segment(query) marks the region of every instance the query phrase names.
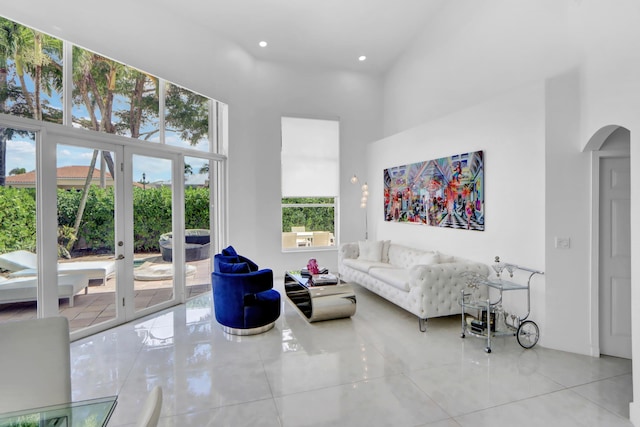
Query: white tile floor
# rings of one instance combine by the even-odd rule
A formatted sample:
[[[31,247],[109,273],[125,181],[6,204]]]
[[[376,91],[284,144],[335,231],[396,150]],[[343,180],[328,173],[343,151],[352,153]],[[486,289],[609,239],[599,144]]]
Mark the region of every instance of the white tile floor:
[[[72,343],[72,383],[74,400],[118,394],[118,402],[110,426],[132,426],[143,401],[151,387],[159,383],[165,392],[160,426],[441,426],[630,426],[627,409],[632,395],[631,360],[605,357],[598,359],[536,347],[530,350],[521,349],[514,338],[496,339],[491,355],[483,352],[484,341],[474,338],[459,339],[459,317],[430,319],[427,333],[418,332],[417,318],[356,285],[358,308],[353,318],[308,324],[287,300],[279,277],[275,286],[283,294],[283,312],[274,329],[262,335],[247,337],[226,336],[214,319],[210,294],[205,294],[183,305]]]

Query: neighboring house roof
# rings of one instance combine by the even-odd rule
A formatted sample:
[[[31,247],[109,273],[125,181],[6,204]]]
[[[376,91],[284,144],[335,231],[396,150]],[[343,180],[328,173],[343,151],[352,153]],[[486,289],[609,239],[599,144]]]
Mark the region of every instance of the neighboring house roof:
[[[57,169],[57,177],[58,187],[65,188],[82,188],[85,182],[89,170],[89,166],[65,166]],[[5,181],[7,186],[20,187],[35,187],[36,177],[35,171],[31,171],[23,174],[7,176]],[[93,172],[92,182],[99,183],[101,173],[100,169],[95,168]],[[113,185],[113,180],[110,173],[106,170],[105,174],[107,186]]]

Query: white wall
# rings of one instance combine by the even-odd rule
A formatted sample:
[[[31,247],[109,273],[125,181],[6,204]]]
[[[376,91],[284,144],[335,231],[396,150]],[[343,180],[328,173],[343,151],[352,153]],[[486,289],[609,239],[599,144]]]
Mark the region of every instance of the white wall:
[[[366,142],[377,139],[381,134],[381,94],[378,80],[353,73],[297,69],[264,62],[256,62],[250,85],[252,92],[246,101],[230,104],[231,125],[230,180],[230,229],[231,243],[264,265],[281,274],[287,269],[304,267],[310,257],[315,257],[321,265],[337,269],[337,250],[281,254],[280,184],[280,118],[284,115],[336,119],[340,120],[341,206],[341,240],[352,241],[364,232],[364,226],[351,215],[353,208],[359,205],[360,193],[349,182],[350,175],[365,170],[364,146]]]
[[[553,348],[593,355],[590,324],[590,272],[591,236],[590,232],[591,194],[591,153],[584,153],[578,148],[580,107],[579,89],[579,76],[576,71],[548,78],[546,86],[546,158],[540,167],[545,169],[546,228],[539,231],[546,236],[545,253],[545,266],[547,278],[547,294],[546,305],[548,330],[546,344]],[[570,238],[570,249],[559,249],[554,246],[556,237]]]
[[[438,117],[481,102],[496,95],[516,88],[527,82],[539,82],[547,76],[570,67],[579,53],[569,47],[571,41],[566,35],[567,1],[557,0],[513,1],[509,0],[458,0],[447,4],[400,58],[385,79],[385,137]]]
[[[537,269],[544,270],[544,227],[545,191],[544,161],[545,89],[542,83],[529,85],[492,99],[375,142],[367,146],[368,172],[370,195],[368,210],[370,221],[370,239],[388,239],[403,245],[454,254],[490,265],[497,254],[504,261]],[[485,231],[460,230],[405,223],[383,221],[383,169],[478,150],[484,150]],[[545,277],[537,277],[532,283],[532,317],[541,327],[541,345],[545,338],[544,317]],[[505,308],[521,315],[526,314],[526,295],[505,295]]]

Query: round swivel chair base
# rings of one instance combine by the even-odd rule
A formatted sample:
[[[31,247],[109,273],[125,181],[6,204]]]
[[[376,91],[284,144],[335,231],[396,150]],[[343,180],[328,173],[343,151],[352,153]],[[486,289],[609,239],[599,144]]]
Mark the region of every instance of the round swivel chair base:
[[[266,325],[254,328],[245,329],[237,328],[233,328],[221,325],[224,332],[229,334],[236,335],[243,335],[241,336],[249,335],[253,335],[263,333],[273,328],[275,324],[275,321]]]

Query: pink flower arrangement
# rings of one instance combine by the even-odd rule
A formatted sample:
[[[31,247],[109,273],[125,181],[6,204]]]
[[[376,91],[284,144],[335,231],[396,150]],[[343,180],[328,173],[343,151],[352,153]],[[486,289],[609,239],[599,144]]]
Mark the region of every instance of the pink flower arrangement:
[[[307,268],[310,274],[319,274],[319,268],[316,259],[312,258],[313,259],[310,259],[307,265]]]

